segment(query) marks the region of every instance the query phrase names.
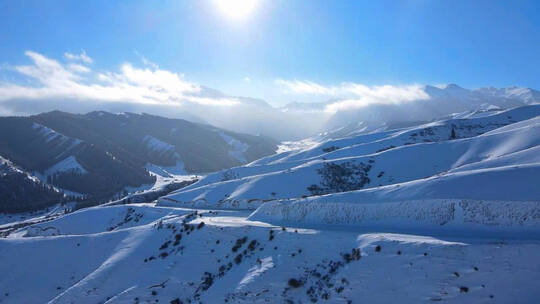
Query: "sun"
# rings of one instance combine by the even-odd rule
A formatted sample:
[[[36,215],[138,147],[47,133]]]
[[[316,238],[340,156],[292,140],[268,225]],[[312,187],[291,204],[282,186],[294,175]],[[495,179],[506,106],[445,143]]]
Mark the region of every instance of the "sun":
[[[250,15],[256,7],[259,1],[260,0],[214,0],[218,9],[227,17],[233,19],[242,19]]]

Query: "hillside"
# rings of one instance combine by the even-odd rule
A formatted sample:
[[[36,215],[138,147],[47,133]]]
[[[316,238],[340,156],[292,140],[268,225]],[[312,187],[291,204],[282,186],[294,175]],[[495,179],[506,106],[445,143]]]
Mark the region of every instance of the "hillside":
[[[0,195],[2,203],[0,206],[0,213],[9,212],[19,212],[31,209],[38,209],[47,207],[57,203],[61,203],[66,201],[66,197],[57,189],[40,181],[40,180],[21,170],[15,166],[9,161],[0,157]]]
[[[96,202],[107,199],[128,189],[154,183],[156,174],[167,176],[214,171],[246,163],[273,153],[276,148],[276,143],[268,138],[235,133],[200,124],[177,119],[171,119],[143,114],[94,112],[83,115],[56,111],[28,117],[0,117],[0,155],[25,171],[60,190],[78,199],[92,200]],[[21,199],[11,199],[9,205],[30,204]],[[9,202],[1,200],[1,206]]]
[[[535,105],[513,109],[487,116],[445,120],[408,128],[327,141],[305,150],[286,152],[261,159],[246,166],[234,168],[209,175],[197,183],[161,198],[159,202],[163,205],[175,205],[255,209],[265,202],[280,199],[286,199],[372,188],[418,180],[478,168],[494,168],[512,165],[536,164],[538,158],[535,153],[540,143],[540,106]]]
[[[400,226],[392,225],[392,233],[377,232],[378,226],[373,229],[342,228],[338,225],[327,228],[306,229],[293,225],[274,226],[270,224],[246,219],[247,214],[240,211],[208,210],[204,211],[162,207],[147,204],[89,208],[47,222],[18,229],[0,241],[0,271],[5,274],[0,279],[2,303],[36,302],[55,303],[361,303],[387,303],[399,298],[402,303],[442,301],[452,303],[506,303],[510,302],[531,303],[539,296],[537,283],[540,278],[540,243],[518,226],[514,232],[504,227],[511,237],[501,240],[501,236],[477,233],[442,235],[433,233],[423,234],[403,234]],[[538,232],[540,226],[537,220],[529,227]]]
[[[153,115],[128,113],[115,114],[100,111],[81,115],[58,112],[44,113],[30,118],[34,120],[71,137],[75,137],[108,151],[138,166],[152,164],[164,167],[179,167],[190,173],[205,173],[243,164],[273,153],[276,148],[276,143],[269,138],[236,133],[197,123],[193,123],[179,119],[170,119]]]

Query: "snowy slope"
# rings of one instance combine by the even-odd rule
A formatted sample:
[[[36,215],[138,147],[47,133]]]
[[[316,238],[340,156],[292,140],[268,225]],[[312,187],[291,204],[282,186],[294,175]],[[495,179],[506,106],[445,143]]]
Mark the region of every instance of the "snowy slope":
[[[308,145],[312,147],[299,152],[290,151],[262,158],[245,166],[233,168],[210,174],[198,183],[190,187],[191,188],[222,181],[269,173],[293,168],[302,164],[309,160],[335,159],[347,157],[372,154],[385,149],[407,145],[419,142],[447,140],[451,132],[452,124],[457,129],[462,128],[464,132],[456,131],[456,138],[469,137],[509,123],[526,119],[540,114],[540,107],[534,106],[512,110],[480,120],[474,119],[459,119],[433,123],[426,126],[416,127],[403,130],[395,130],[324,142],[315,147],[313,142]],[[469,130],[474,130],[473,135]],[[332,152],[324,152],[325,149]],[[294,161],[290,159],[299,159]]]
[[[160,153],[174,153],[175,149],[176,148],[172,145],[162,141],[150,135],[145,135],[143,138],[143,142],[150,151]]]
[[[32,128],[38,131],[40,135],[42,135],[46,142],[56,141],[58,145],[60,145],[69,141],[71,142],[71,148],[81,143],[82,141],[78,139],[74,138],[70,138],[52,129],[42,125],[34,122],[32,125]]]
[[[237,160],[242,163],[246,163],[247,162],[246,158],[244,154],[250,148],[249,144],[243,142],[231,136],[226,134],[223,132],[219,132],[219,134],[226,143],[233,149],[228,152],[229,155]]]
[[[340,139],[327,141],[315,147],[288,155],[281,158],[277,155],[272,157],[271,162],[283,162],[304,159],[310,159],[314,157],[326,157],[326,153],[335,149],[343,149],[360,148],[360,151],[351,151],[350,155],[355,155],[373,153],[380,149],[384,149],[390,147],[416,143],[421,142],[428,142],[448,140],[454,128],[457,139],[475,136],[509,124],[528,119],[533,118],[540,115],[540,105],[533,105],[514,109],[496,113],[493,115],[482,117],[475,117],[463,119],[453,119],[435,122],[424,125],[398,130],[387,131]],[[328,155],[329,159],[336,156]]]
[[[73,172],[77,174],[86,174],[87,170],[78,162],[74,156],[70,156],[57,163],[45,171],[43,175],[46,177],[54,174],[60,172]]]
[[[401,303],[441,301],[452,303],[533,303],[540,294],[537,285],[540,275],[540,243],[523,235],[521,240],[461,236],[447,237],[348,230],[316,230],[274,226],[264,223],[246,220],[244,213],[219,211],[198,212],[186,209],[158,208],[146,205],[93,208],[70,214],[50,222],[24,228],[0,241],[0,270],[4,275],[0,277],[0,303],[274,303],[390,303],[399,298]]]
[[[148,163],[145,166],[149,173],[153,175],[157,175],[165,177],[171,177],[175,175],[186,175],[187,173],[185,170],[185,166],[183,162],[179,160],[179,156],[177,156],[176,165],[172,166],[159,166],[154,164]]]
[[[169,206],[177,204],[188,206],[254,209],[266,201],[359,189],[365,189],[417,180],[454,171],[464,171],[468,168],[494,168],[515,165],[538,163],[537,149],[540,143],[540,116],[508,125],[508,118],[519,120],[538,115],[539,107],[521,108],[487,117],[438,122],[411,129],[367,135],[332,142],[333,146],[338,142],[352,145],[326,153],[321,157],[314,156],[321,148],[317,147],[301,152],[303,159],[290,160],[289,155],[287,161],[273,161],[265,165],[249,165],[211,174],[194,184],[160,199],[160,204]],[[327,184],[331,179],[340,178],[336,170],[350,170],[354,174],[348,179],[354,181],[349,188],[341,189],[328,188],[317,192],[310,190],[310,186]],[[455,138],[465,138],[452,140],[447,136],[454,130]],[[361,144],[356,143],[367,138],[372,141]],[[322,145],[328,147],[328,142]]]
[[[297,224],[320,225],[354,225],[376,227],[406,227],[431,231],[441,230],[445,231],[460,230],[495,230],[501,227],[527,227],[540,235],[540,189],[537,185],[540,174],[540,163],[530,165],[524,165],[475,170],[452,173],[421,180],[370,189],[319,196],[297,200],[269,202],[258,208],[250,218],[254,220],[262,220],[277,224],[293,222]]]

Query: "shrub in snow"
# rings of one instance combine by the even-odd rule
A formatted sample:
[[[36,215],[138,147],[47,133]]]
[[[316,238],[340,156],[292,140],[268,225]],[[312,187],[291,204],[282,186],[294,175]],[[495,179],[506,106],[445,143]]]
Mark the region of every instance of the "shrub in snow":
[[[242,237],[244,238],[237,239],[235,244],[232,248],[233,253],[234,252],[238,251],[239,248],[247,241],[247,237]]]
[[[167,242],[163,243],[159,249],[159,250],[163,250],[166,249],[171,242],[172,241],[165,241]]]
[[[291,278],[290,280],[289,278],[288,285],[293,288],[297,288],[301,287],[304,283],[301,281],[294,278]]]
[[[359,260],[361,257],[361,253],[359,248],[353,248],[350,254],[348,253],[343,254],[343,257],[346,263],[348,263],[355,260]]]
[[[214,279],[212,274],[208,272],[205,272],[203,278],[203,280],[200,287],[204,291],[208,289],[213,285]]]
[[[238,254],[234,259],[234,260],[236,264],[240,264],[242,261],[242,254]]]
[[[222,173],[222,177],[221,181],[227,181],[240,178],[239,177],[239,175],[233,171],[231,170],[227,170]]]
[[[370,182],[368,175],[368,173],[371,169],[371,165],[362,163],[357,164],[349,161],[340,164],[332,163],[325,163],[323,168],[317,170],[317,172],[322,178],[320,185],[313,184],[306,189],[311,192],[312,195],[322,195],[331,193],[351,191],[361,189]]]
[[[259,243],[255,240],[253,240],[249,243],[248,248],[251,251],[255,250],[255,249],[258,244]]]
[[[331,147],[323,148],[322,150],[323,152],[328,153],[339,149],[339,147],[335,146],[329,146]]]

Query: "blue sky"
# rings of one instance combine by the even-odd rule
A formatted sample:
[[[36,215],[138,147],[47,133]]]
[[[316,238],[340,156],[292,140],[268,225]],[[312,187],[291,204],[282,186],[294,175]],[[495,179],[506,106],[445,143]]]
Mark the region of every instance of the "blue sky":
[[[24,52],[30,50],[56,60],[61,60],[66,52],[78,54],[83,50],[92,58],[91,69],[95,71],[116,71],[125,61],[139,66],[143,57],[164,69],[183,76],[186,80],[220,90],[228,94],[263,98],[275,104],[304,99],[300,96],[283,93],[279,80],[290,81],[298,80],[328,86],[349,82],[371,85],[395,85],[456,83],[465,87],[495,86],[499,87],[512,85],[540,88],[540,1],[371,1],[259,0],[252,13],[242,19],[231,19],[218,9],[214,0],[182,1],[21,1],[0,1],[0,50],[1,80],[17,81],[19,76],[10,73],[10,67],[28,64],[29,59]]]

